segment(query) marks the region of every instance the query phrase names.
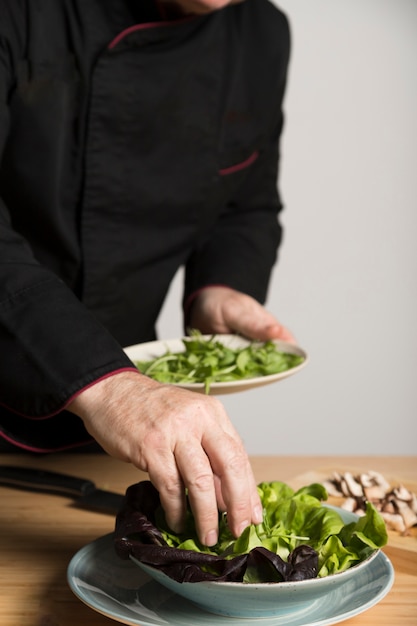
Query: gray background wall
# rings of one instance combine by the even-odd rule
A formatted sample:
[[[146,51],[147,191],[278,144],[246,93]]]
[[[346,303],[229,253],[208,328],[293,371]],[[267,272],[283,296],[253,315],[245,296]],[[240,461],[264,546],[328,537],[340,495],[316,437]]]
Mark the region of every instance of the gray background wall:
[[[287,95],[285,100],[286,122],[282,145],[282,167],[279,185],[285,206],[282,221],[285,228],[285,238],[271,284],[267,307],[295,333],[299,343],[310,353],[310,363],[299,375],[268,387],[221,398],[251,454],[417,454],[417,22],[417,1],[411,0],[284,0],[275,2],[287,13],[291,23],[293,46]],[[174,281],[159,322],[160,338],[173,338],[183,333],[180,309],[182,272]]]

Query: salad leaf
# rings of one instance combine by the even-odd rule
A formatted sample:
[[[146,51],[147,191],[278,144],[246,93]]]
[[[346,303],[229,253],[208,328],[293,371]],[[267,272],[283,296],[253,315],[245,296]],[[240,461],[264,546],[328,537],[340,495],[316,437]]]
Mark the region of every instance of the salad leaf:
[[[159,569],[179,582],[195,582],[204,580],[258,582],[277,582],[325,576],[343,571],[367,558],[372,553],[387,543],[387,534],[384,521],[373,505],[368,503],[365,515],[354,522],[345,525],[337,510],[321,504],[328,494],[322,485],[312,484],[295,491],[281,481],[259,483],[258,490],[263,504],[264,518],[261,524],[248,526],[237,540],[232,534],[227,524],[227,515],[219,512],[219,538],[216,546],[208,548],[199,542],[191,510],[188,505],[184,532],[177,535],[168,528],[157,491],[148,480],[128,487],[124,504],[116,519],[115,550],[122,559],[132,555],[141,561]]]
[[[168,350],[160,357],[145,361],[134,361],[135,366],[144,374],[162,383],[204,383],[206,393],[210,392],[210,387],[213,382],[226,382],[270,375],[282,372],[294,367],[304,361],[302,356],[281,352],[273,341],[267,341],[263,343],[253,342],[246,347],[234,349],[226,346],[213,335],[210,339],[204,338],[199,331],[192,330],[190,337],[183,338],[184,352],[172,352]]]

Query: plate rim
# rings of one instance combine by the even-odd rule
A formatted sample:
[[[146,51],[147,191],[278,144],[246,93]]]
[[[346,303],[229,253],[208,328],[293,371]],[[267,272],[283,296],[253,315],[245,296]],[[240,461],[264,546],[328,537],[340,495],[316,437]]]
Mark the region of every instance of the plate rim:
[[[274,383],[294,375],[302,369],[309,363],[310,357],[306,350],[297,344],[278,339],[270,339],[280,348],[289,347],[289,353],[302,356],[304,360],[296,366],[278,373],[259,377],[248,378],[232,381],[212,382],[210,385],[210,394],[213,395],[225,393],[231,393],[259,387]],[[139,359],[130,355],[134,350],[161,349],[161,355],[172,345],[181,346],[184,339],[192,339],[192,337],[184,335],[180,337],[167,339],[160,339],[136,344],[132,344],[123,348],[125,353],[132,362]],[[263,341],[252,340],[237,334],[204,334],[200,337],[207,340],[213,337],[221,342],[233,342],[235,341],[242,342],[243,346],[253,343],[266,343]],[[194,391],[204,392],[205,388],[204,383],[168,383],[174,386]]]
[[[91,551],[98,550],[102,547],[108,549],[115,533],[112,532],[98,538],[80,548],[72,557],[67,568],[67,582],[71,590],[78,599],[91,609],[117,622],[130,626],[155,626],[155,624],[142,618],[132,619],[127,616],[123,617],[123,604],[119,603],[120,609],[119,614],[102,606],[88,596],[88,593],[81,589],[75,581],[75,575],[79,564]],[[387,579],[385,586],[381,587],[375,595],[359,606],[347,611],[335,612],[331,615],[318,620],[301,622],[293,626],[330,626],[358,615],[378,604],[389,592],[393,586],[395,575],[394,567],[386,554],[381,549],[374,560],[375,565],[378,560],[385,566]],[[199,615],[203,614],[206,619],[205,623],[212,621],[213,626],[217,624],[223,625],[221,620],[226,621],[236,619],[209,613],[198,607],[190,601],[181,597],[169,590],[169,594],[187,604],[196,614],[196,626],[199,620]],[[268,616],[261,618],[245,618],[245,626],[260,626],[260,620],[267,626],[282,626],[282,616]],[[150,582],[166,591],[166,589],[142,571],[143,582],[138,588]],[[161,617],[161,624],[163,619],[167,626],[183,626],[180,622],[171,620],[168,622]],[[139,569],[130,561],[124,561],[131,564],[133,573]],[[120,601],[106,593],[115,603]],[[308,621],[308,611],[304,615]],[[101,591],[98,585],[96,590]]]

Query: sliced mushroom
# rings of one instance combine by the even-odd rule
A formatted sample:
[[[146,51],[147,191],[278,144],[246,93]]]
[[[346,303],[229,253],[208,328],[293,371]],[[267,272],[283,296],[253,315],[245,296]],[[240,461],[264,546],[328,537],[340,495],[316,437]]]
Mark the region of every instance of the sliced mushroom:
[[[402,517],[404,521],[406,528],[410,528],[417,523],[417,516],[415,512],[409,507],[407,503],[401,500],[396,501],[398,512]]]
[[[406,530],[406,526],[403,517],[399,514],[392,514],[382,511],[381,514],[388,527],[400,533],[404,533]]]
[[[340,489],[333,481],[334,480],[326,480],[322,483],[325,488],[329,496],[335,497],[339,497],[342,495]]]
[[[393,501],[391,500],[385,500],[381,503],[381,507],[380,509],[381,513],[383,511],[387,513],[394,514],[398,511],[397,510]]]
[[[347,489],[347,495],[351,495],[355,497],[361,497],[365,494],[361,483],[357,481],[351,473],[347,472],[344,475],[344,479]]]
[[[352,512],[356,512],[358,507],[357,502],[355,498],[350,497],[346,499],[345,499],[341,507],[345,510]]]
[[[397,486],[399,487],[394,487],[391,492],[397,499],[402,500],[407,502],[411,502],[413,494],[406,488],[402,485]]]
[[[340,473],[334,472],[332,476],[323,483],[330,496],[345,497],[342,508],[363,516],[366,510],[366,501],[372,502],[384,519],[388,528],[395,530],[403,534],[407,533],[408,529],[417,524],[417,495],[400,484],[392,488],[388,482],[381,473],[372,470],[366,473],[354,475],[350,472]]]
[[[364,492],[367,500],[371,501],[372,502],[377,502],[385,498],[386,494],[386,490],[381,487],[382,486],[376,485],[372,485],[374,486],[366,487],[364,488]]]
[[[390,485],[389,483],[384,477],[381,473],[371,470],[367,473],[373,480],[375,484],[381,486],[386,492],[390,490]]]

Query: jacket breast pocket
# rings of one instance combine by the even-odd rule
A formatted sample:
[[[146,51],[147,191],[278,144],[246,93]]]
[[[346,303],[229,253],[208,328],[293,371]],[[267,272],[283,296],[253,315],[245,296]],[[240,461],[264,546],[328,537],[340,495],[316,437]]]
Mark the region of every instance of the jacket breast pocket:
[[[234,163],[230,165],[220,168],[218,174],[221,176],[227,176],[235,174],[248,168],[257,160],[259,156],[259,150],[254,150],[248,157]]]
[[[221,164],[218,170],[218,175],[220,195],[219,201],[222,206],[226,205],[230,202],[234,202],[241,193],[241,190],[246,187],[246,182],[251,178],[253,173],[256,168],[260,158],[261,150],[252,148],[240,153],[239,158],[234,155],[224,155],[221,161]]]

